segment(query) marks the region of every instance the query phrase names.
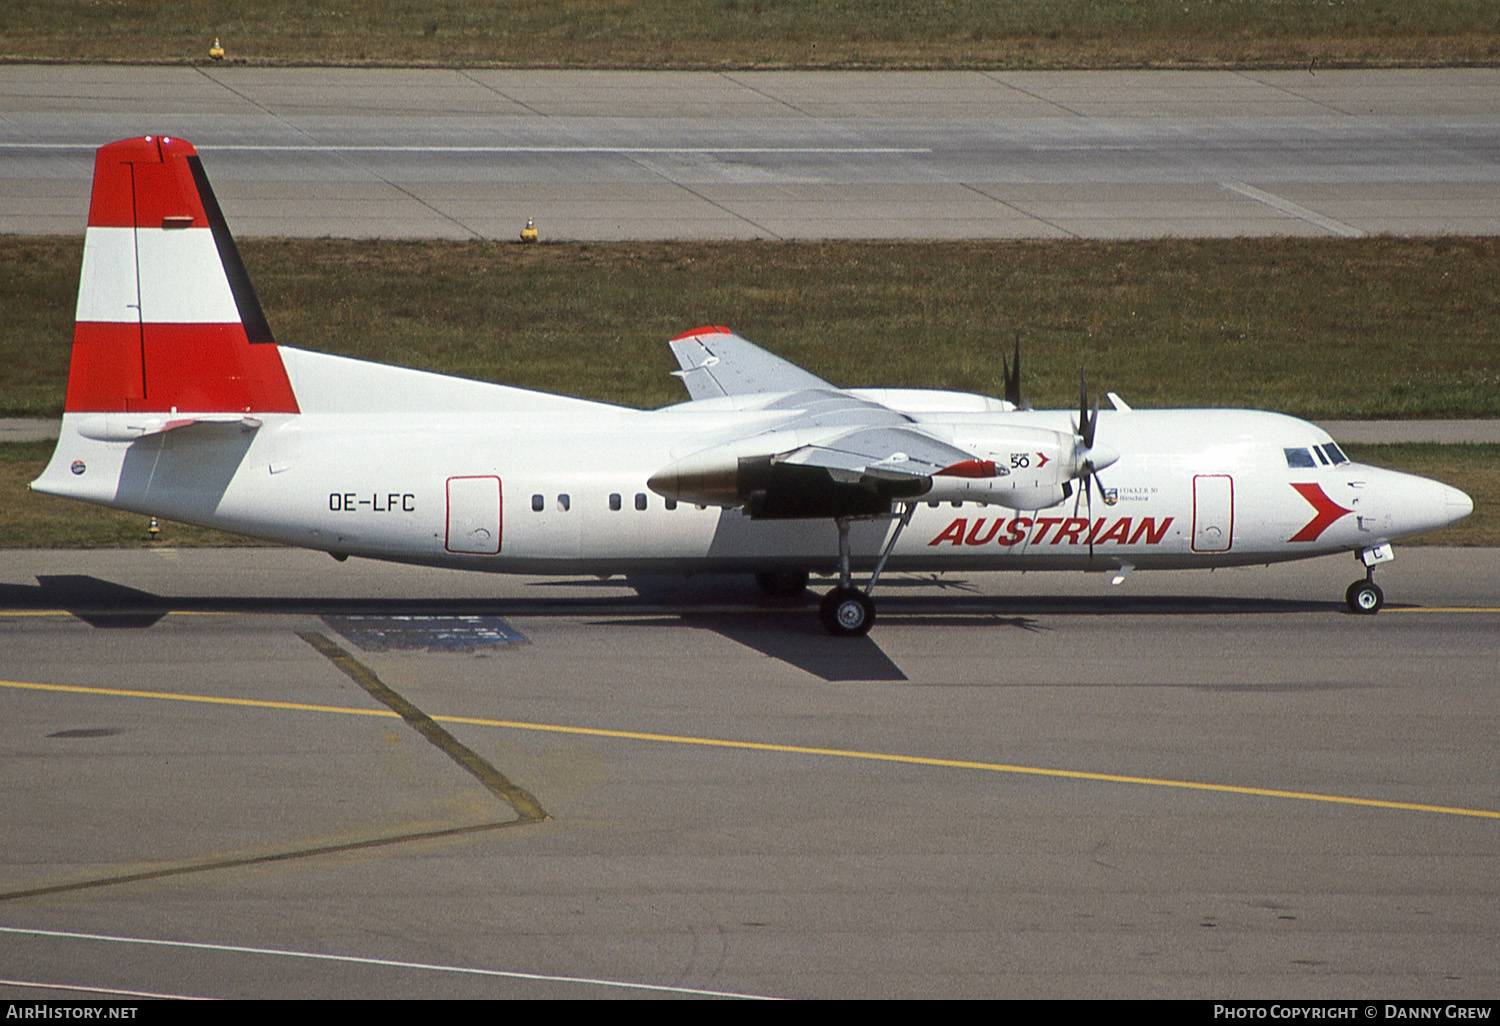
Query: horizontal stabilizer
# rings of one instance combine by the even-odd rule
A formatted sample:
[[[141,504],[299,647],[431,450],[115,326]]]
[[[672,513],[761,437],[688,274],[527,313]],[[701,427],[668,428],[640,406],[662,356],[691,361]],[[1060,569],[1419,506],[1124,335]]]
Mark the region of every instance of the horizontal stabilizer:
[[[73,415],[71,422],[82,436],[99,441],[126,442],[153,435],[162,434],[182,428],[197,425],[235,426],[242,430],[255,430],[262,426],[260,418],[239,414],[204,414],[180,416],[160,416],[132,414],[85,413]]]

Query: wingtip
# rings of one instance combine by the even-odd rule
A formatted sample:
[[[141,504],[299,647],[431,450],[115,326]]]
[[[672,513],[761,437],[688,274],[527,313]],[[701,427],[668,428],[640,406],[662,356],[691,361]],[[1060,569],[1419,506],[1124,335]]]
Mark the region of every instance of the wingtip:
[[[724,326],[702,326],[683,333],[668,340],[673,342],[690,339],[704,335],[713,334],[732,334],[731,330]]]

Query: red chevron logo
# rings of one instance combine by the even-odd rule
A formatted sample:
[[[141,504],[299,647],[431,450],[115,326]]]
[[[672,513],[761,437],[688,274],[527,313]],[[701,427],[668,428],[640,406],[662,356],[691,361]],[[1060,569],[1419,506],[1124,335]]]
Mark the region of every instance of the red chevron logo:
[[[1340,506],[1328,497],[1319,485],[1312,483],[1295,483],[1291,485],[1316,511],[1316,516],[1288,540],[1292,542],[1306,542],[1315,541],[1326,529],[1343,516],[1353,511]]]

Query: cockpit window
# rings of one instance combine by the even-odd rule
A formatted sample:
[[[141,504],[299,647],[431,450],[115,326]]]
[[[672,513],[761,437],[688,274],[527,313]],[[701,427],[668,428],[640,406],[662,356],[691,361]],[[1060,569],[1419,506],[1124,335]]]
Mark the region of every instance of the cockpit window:
[[[1323,451],[1326,452],[1331,461],[1336,465],[1350,462],[1335,443],[1331,442],[1323,446]]]
[[[1288,468],[1314,468],[1316,465],[1311,453],[1305,448],[1284,448]]]

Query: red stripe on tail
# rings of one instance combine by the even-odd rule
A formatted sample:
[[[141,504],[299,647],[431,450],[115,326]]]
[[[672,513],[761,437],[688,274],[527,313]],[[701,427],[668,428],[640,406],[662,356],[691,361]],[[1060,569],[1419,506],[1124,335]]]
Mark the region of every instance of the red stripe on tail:
[[[174,226],[208,228],[208,221],[186,158],[197,154],[191,143],[171,137],[149,136],[109,144],[98,149],[88,225],[100,227],[160,227],[171,218]],[[191,219],[184,223],[177,220],[185,217]]]

